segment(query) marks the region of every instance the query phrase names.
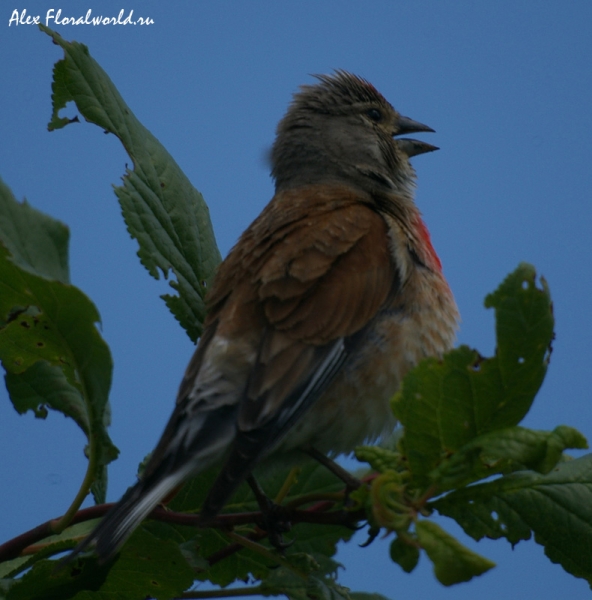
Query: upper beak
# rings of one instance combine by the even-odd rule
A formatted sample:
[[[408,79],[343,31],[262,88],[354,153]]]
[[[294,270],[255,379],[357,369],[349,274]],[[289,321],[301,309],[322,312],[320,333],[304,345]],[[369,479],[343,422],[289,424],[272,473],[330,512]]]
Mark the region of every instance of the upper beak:
[[[396,140],[400,149],[409,157],[415,156],[421,154],[438,150],[438,147],[432,145],[421,141],[407,138],[399,138]],[[418,132],[434,132],[433,128],[403,116],[400,116],[396,124],[397,130],[393,135],[396,136],[403,134]]]
[[[435,132],[435,130],[428,126],[413,120],[407,117],[399,116],[397,123],[398,128],[394,135],[404,134],[418,132]]]

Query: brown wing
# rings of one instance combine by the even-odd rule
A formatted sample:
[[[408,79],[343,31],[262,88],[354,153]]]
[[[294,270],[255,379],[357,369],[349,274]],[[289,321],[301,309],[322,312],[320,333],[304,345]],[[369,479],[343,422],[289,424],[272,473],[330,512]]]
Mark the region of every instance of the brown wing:
[[[211,295],[212,307],[211,318],[218,322],[217,336],[246,335],[245,325],[258,327],[257,356],[250,372],[245,392],[240,402],[235,448],[212,491],[204,512],[211,515],[218,511],[228,496],[228,491],[248,473],[260,455],[277,442],[291,425],[320,395],[347,358],[353,340],[379,311],[397,284],[397,273],[391,257],[387,225],[381,216],[345,187],[325,187],[285,192],[277,196],[269,207],[245,234],[225,264],[221,274],[227,286],[215,287]],[[240,264],[243,268],[242,277],[248,279],[248,294],[239,281]],[[239,302],[237,292],[242,289],[243,301]]]
[[[395,272],[390,255],[386,225],[381,217],[364,205],[352,204],[320,216],[312,226],[306,220],[273,248],[273,255],[258,273],[258,293],[268,325],[265,331],[258,361],[254,367],[246,398],[241,408],[239,426],[245,430],[254,429],[273,416],[291,392],[308,381],[337,340],[346,340],[362,329],[385,302],[395,283]]]

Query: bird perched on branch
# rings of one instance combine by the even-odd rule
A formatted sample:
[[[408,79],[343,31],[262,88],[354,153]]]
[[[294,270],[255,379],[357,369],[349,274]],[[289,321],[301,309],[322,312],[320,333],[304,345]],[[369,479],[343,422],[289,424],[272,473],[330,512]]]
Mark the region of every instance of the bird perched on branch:
[[[434,130],[399,114],[370,83],[343,70],[300,88],[278,128],[270,159],[276,186],[274,197],[221,264],[207,299],[209,309],[201,339],[181,384],[175,409],[139,482],[135,484],[72,555],[92,544],[103,561],[113,556],[143,519],[181,483],[216,463],[222,466],[202,509],[203,523],[215,516],[256,465],[267,456],[309,448],[330,455],[350,452],[356,445],[376,439],[395,425],[389,402],[407,371],[425,357],[440,355],[452,346],[458,319],[457,308],[413,196],[415,176],[409,157],[437,149],[427,143],[395,136]]]

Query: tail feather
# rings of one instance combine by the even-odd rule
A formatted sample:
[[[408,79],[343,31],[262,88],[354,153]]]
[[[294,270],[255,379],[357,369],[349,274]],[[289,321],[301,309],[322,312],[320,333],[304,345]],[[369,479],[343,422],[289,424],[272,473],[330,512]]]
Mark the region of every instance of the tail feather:
[[[126,492],[119,502],[110,510],[93,531],[62,561],[61,566],[64,566],[89,547],[94,547],[101,563],[105,563],[113,557],[138,526],[167,495],[184,479],[186,474],[180,470],[160,480],[154,480],[140,481]]]
[[[165,432],[144,472],[144,478],[126,492],[119,502],[111,509],[92,532],[66,557],[61,561],[59,567],[63,567],[87,548],[94,548],[101,563],[106,562],[115,555],[132,533],[157,505],[190,476],[199,473],[218,461],[234,436],[235,428],[233,414],[237,408],[233,406],[223,406],[217,410],[211,412],[201,419],[188,419],[183,406],[179,408],[182,418],[175,411]]]
[[[183,476],[179,477],[178,472],[159,481],[153,486],[147,489],[143,482],[136,484],[106,516],[97,527],[91,536],[96,548],[96,552],[102,561],[106,561],[116,553],[139,525],[161,501],[166,496],[183,480]]]

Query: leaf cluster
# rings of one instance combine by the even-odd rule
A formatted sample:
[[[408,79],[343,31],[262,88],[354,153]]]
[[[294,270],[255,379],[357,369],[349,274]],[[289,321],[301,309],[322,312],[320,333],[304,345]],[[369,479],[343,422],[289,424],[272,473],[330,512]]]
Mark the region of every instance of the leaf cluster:
[[[571,574],[591,580],[592,558],[585,549],[591,532],[592,514],[588,509],[592,488],[590,455],[571,461],[563,451],[588,448],[586,440],[576,429],[560,425],[552,431],[534,431],[518,425],[528,411],[544,379],[551,353],[554,323],[549,289],[544,279],[538,284],[534,268],[522,263],[485,301],[486,307],[495,309],[497,346],[495,356],[486,358],[464,345],[450,352],[441,360],[427,359],[409,374],[391,404],[405,431],[390,447],[359,447],[357,457],[370,463],[379,474],[372,482],[369,491],[357,498],[371,509],[375,525],[396,532],[390,555],[407,572],[413,571],[422,548],[433,562],[436,576],[445,585],[467,580],[493,567],[491,562],[466,549],[434,523],[425,519],[435,510],[456,520],[473,539],[504,537],[513,544],[530,538],[533,533],[551,560],[559,563]]]

